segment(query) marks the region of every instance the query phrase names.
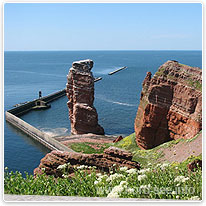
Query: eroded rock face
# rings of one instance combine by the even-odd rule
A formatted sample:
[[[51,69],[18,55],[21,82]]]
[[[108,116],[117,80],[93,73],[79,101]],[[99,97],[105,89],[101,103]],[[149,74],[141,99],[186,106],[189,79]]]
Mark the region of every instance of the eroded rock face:
[[[201,69],[180,64],[176,61],[168,61],[161,66],[151,79],[151,72],[148,72],[143,82],[140,102],[135,121],[135,131],[137,144],[143,149],[149,149],[170,140],[182,138],[189,139],[195,136],[202,128],[202,94],[201,90],[202,80],[202,73]]]
[[[202,168],[202,160],[197,159],[191,162],[187,165],[188,169],[188,170],[193,172],[199,168],[203,169]]]
[[[74,61],[67,77],[67,81],[68,81],[66,89],[66,93],[69,100],[67,104],[69,108],[69,115],[71,123],[71,134],[84,134],[88,133],[99,134],[104,134],[104,130],[98,123],[98,115],[96,110],[93,105],[94,99],[94,78],[91,70],[93,66],[93,61],[88,59],[89,60],[84,60],[75,62]]]
[[[129,168],[134,168],[139,169],[140,167],[139,163],[132,161],[132,155],[131,153],[114,147],[109,147],[111,148],[106,149],[103,154],[83,154],[74,152],[70,152],[52,151],[53,152],[47,154],[41,161],[39,167],[34,170],[34,174],[42,174],[44,170],[46,170],[44,172],[48,175],[53,175],[56,177],[60,177],[62,176],[61,171],[57,169],[58,166],[66,163],[70,163],[72,167],[82,165],[92,166],[96,166],[98,171],[103,171],[108,172],[111,167],[115,164],[117,168],[121,166],[125,166]],[[71,167],[71,169],[71,174],[73,171]],[[42,168],[45,168],[43,171]]]

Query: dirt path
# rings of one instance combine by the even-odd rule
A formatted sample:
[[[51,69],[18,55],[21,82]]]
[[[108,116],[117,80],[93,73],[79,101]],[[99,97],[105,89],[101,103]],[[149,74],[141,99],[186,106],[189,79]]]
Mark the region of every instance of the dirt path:
[[[55,137],[56,140],[64,144],[65,145],[67,145],[71,143],[89,142],[94,143],[112,143],[115,138],[116,140],[116,136],[109,136],[101,135],[89,134],[86,134],[82,135],[75,135],[60,137]]]
[[[162,151],[164,155],[161,159],[160,157],[160,161],[177,162],[181,162],[185,160],[192,155],[197,156],[201,154],[202,152],[202,132],[198,137],[191,141],[187,142],[179,142],[179,143],[168,148],[161,148],[161,149],[157,151],[160,152]]]

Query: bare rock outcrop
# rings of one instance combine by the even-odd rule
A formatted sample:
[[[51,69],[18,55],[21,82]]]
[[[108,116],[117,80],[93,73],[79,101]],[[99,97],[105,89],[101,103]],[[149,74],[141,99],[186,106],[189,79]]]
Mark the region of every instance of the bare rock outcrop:
[[[84,60],[75,62],[74,61],[67,77],[67,81],[66,93],[69,100],[67,104],[69,108],[69,114],[71,125],[71,134],[84,134],[88,133],[99,134],[104,134],[104,130],[98,123],[98,115],[96,110],[93,105],[94,99],[94,78],[91,70],[93,66],[93,61],[88,59],[89,60]]]
[[[180,138],[189,139],[195,136],[202,128],[202,94],[201,90],[202,82],[202,70],[196,67],[192,67],[181,64],[176,61],[166,61],[158,70],[151,79],[151,72],[148,72],[142,85],[142,90],[138,109],[135,121],[135,125],[136,141],[140,148],[145,149],[149,149],[173,139],[178,139]]]
[[[96,166],[98,171],[103,171],[108,172],[112,167],[115,164],[117,168],[121,166],[125,166],[129,168],[134,168],[139,169],[140,167],[139,163],[132,161],[132,155],[131,153],[121,149],[113,147],[109,147],[111,148],[106,149],[103,154],[85,154],[73,152],[71,152],[53,151],[49,153],[42,159],[40,164],[39,167],[34,170],[34,174],[43,174],[43,169],[47,176],[48,175],[53,175],[56,177],[61,177],[61,171],[58,170],[57,167],[66,163],[70,163],[71,167],[79,166],[79,165]],[[71,173],[73,172],[72,168],[71,169]]]

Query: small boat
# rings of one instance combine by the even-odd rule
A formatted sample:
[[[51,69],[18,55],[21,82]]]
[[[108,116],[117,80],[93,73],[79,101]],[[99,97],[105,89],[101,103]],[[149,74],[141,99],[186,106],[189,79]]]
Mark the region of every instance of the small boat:
[[[95,82],[96,82],[102,79],[102,77],[97,77],[99,78],[95,78],[94,81]]]
[[[112,75],[122,70],[128,68],[126,66],[124,67],[122,67],[114,71],[109,73],[108,75]]]

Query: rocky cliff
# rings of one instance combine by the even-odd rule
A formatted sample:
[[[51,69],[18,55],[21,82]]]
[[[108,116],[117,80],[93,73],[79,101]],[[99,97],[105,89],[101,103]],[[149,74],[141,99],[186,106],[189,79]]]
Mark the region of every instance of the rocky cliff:
[[[61,171],[58,170],[57,167],[66,163],[70,163],[71,165],[71,169],[70,174],[74,173],[74,168],[77,166],[81,165],[92,166],[96,166],[97,170],[99,171],[103,171],[107,172],[112,168],[115,163],[115,167],[117,168],[121,166],[125,166],[129,168],[135,168],[140,169],[140,166],[138,162],[132,161],[132,154],[129,152],[113,147],[109,147],[111,148],[106,149],[103,154],[85,154],[73,152],[52,151],[52,152],[47,154],[41,161],[39,167],[34,170],[34,174],[42,174],[44,169],[44,172],[48,175],[53,175],[57,177],[61,177],[62,176]]]
[[[94,78],[91,70],[93,66],[93,60],[83,60],[81,61],[73,62],[72,66],[67,77],[68,82],[66,88],[66,93],[69,100],[67,104],[69,108],[69,115],[71,123],[71,134],[84,134],[88,133],[99,134],[104,134],[104,130],[98,123],[98,115],[96,110],[93,105],[94,99]]]
[[[148,72],[142,85],[142,90],[138,109],[135,121],[135,125],[136,141],[140,148],[145,149],[149,149],[170,140],[182,138],[189,139],[195,136],[202,128],[202,94],[201,90],[202,84],[202,70],[196,67],[192,67],[181,64],[176,61],[168,61],[161,66],[152,78],[151,72]]]

